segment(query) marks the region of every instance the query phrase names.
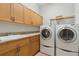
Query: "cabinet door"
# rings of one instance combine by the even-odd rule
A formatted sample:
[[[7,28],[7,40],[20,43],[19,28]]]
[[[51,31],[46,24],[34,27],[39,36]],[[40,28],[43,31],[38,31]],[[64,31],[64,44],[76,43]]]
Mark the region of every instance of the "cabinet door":
[[[37,14],[33,12],[31,12],[32,21],[32,25],[37,25],[38,23]]]
[[[30,54],[32,57],[35,53],[34,47],[36,46],[34,46],[33,37],[30,37]]]
[[[17,50],[18,49],[11,47],[13,48],[10,48],[0,52],[0,56],[17,56],[18,55]]]
[[[42,25],[43,23],[43,17],[39,15],[38,16],[38,25]]]
[[[30,15],[31,11],[27,8],[24,8],[24,23],[26,24],[30,24],[31,26],[31,13]]]
[[[26,44],[22,46],[21,45],[19,50],[19,56],[29,56],[30,55],[30,48],[29,48],[30,46],[29,46],[30,45],[29,39],[25,39],[24,41],[26,42]],[[22,42],[21,44],[23,44]],[[25,41],[26,40],[26,41]]]
[[[40,16],[34,12],[31,12],[32,20],[32,24],[38,26],[40,26],[42,24],[42,20],[41,16]]]
[[[37,14],[36,16],[36,20],[35,25],[39,26],[42,25],[43,20],[42,22],[42,16],[41,16]]]
[[[33,49],[35,52],[36,53],[39,51],[40,47],[39,48],[40,44],[40,40],[38,36],[37,35],[35,36],[34,37]]]
[[[21,47],[19,52],[19,56],[29,56],[29,46],[26,45]]]
[[[23,12],[23,5],[16,3],[18,4],[14,4],[14,9],[13,10],[14,12],[15,22],[20,23],[24,23]]]
[[[12,6],[8,3],[0,3],[0,20],[9,21],[11,21],[10,16],[11,18],[11,16],[10,10],[11,12],[10,8]]]
[[[39,50],[41,48],[38,46],[40,46],[39,42],[40,44],[39,38],[37,36],[33,36],[33,38],[32,36],[30,40],[31,44],[31,55],[35,55]]]
[[[38,36],[35,36],[36,41],[35,42],[36,48],[36,52],[40,50],[40,35],[36,35]]]

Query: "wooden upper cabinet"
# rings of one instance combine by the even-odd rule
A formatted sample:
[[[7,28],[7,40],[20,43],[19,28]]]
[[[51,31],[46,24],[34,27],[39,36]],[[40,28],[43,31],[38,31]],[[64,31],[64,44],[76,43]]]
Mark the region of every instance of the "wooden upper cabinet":
[[[33,25],[40,26],[42,23],[42,17],[36,13],[35,12],[31,12],[32,22]]]
[[[11,21],[10,16],[11,16],[10,9],[11,5],[8,3],[0,3],[0,20]]]
[[[24,9],[23,5],[16,3],[17,4],[13,4],[13,12],[14,14],[15,22],[20,23],[24,23],[24,20],[23,15],[24,17],[23,12],[23,7]]]
[[[8,21],[12,21],[18,23],[23,23],[32,25],[39,26],[42,24],[42,17],[38,14],[28,8],[21,4],[17,3],[10,3],[12,4],[8,3],[0,3],[0,20]]]
[[[43,20],[42,16],[38,15],[37,17],[38,19],[37,23],[38,21],[38,25],[42,25],[43,24]]]
[[[27,8],[24,8],[24,23],[27,24],[31,24],[31,13],[30,15],[31,11]]]

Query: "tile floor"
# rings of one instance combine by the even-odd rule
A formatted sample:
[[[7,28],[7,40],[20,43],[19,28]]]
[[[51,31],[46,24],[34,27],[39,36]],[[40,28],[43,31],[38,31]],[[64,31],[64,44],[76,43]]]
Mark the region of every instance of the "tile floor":
[[[44,54],[43,54],[40,52],[39,52],[34,56],[48,56]]]

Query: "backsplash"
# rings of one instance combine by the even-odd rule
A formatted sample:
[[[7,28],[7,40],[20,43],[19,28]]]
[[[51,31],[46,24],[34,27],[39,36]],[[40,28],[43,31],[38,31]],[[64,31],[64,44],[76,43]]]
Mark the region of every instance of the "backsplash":
[[[26,25],[22,24],[19,24],[7,22],[0,21],[0,33],[4,33],[9,32],[7,33],[12,32],[33,32],[40,31],[40,27],[38,26],[32,26],[28,25],[24,24]]]

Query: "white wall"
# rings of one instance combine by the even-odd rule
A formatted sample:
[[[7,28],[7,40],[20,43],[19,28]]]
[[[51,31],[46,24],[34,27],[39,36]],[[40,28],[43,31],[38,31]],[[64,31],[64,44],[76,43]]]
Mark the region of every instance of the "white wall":
[[[35,31],[39,31],[40,30],[39,27],[26,25],[22,24],[13,23],[0,21],[0,33],[11,32],[29,32],[33,31],[31,32]]]
[[[34,3],[22,3],[22,4],[31,9],[39,14],[40,14],[39,8],[38,4]]]
[[[74,15],[74,5],[70,3],[71,4],[65,3],[58,3],[54,4],[51,4],[44,6],[39,7],[41,8],[40,12],[41,10],[41,15],[44,17],[43,24],[49,25],[50,23],[49,19],[50,21],[50,19],[55,17],[56,16],[62,15],[63,16],[70,16]],[[72,23],[74,19],[72,19],[68,21],[71,22],[72,20]],[[63,20],[63,22],[64,22],[64,21]]]
[[[26,25],[13,23],[5,22],[0,21],[0,33],[7,32],[20,32],[29,31],[27,32],[32,31],[39,31],[40,30],[39,27],[33,27],[33,26],[30,28],[27,26]],[[23,4],[28,6],[27,7],[31,8],[33,10],[38,13],[39,13],[39,8],[38,10],[39,6],[38,8],[37,4],[32,3],[34,4],[30,3],[32,4],[27,3]]]
[[[75,23],[78,24],[79,24],[79,3],[76,3],[75,6]]]

